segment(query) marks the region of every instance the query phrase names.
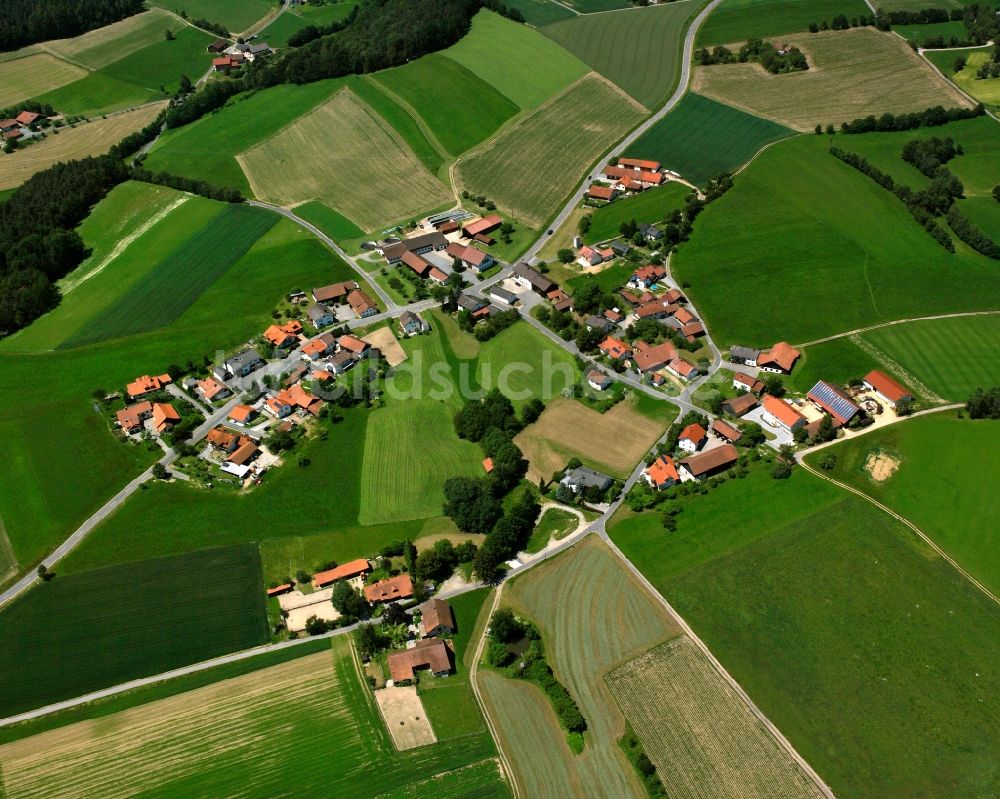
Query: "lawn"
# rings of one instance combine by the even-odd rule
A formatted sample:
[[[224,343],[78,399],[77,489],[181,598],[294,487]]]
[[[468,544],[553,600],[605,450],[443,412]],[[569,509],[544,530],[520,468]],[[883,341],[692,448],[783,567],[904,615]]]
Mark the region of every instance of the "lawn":
[[[596,282],[602,292],[611,293],[625,284],[637,268],[635,264],[630,261],[618,259],[596,273],[578,274],[574,277],[563,281],[565,287],[571,295],[592,282]]]
[[[784,380],[786,384],[804,393],[810,390],[818,380],[824,380],[843,385],[856,378],[860,378],[873,369],[885,369],[884,365],[871,354],[855,343],[855,337],[844,337],[819,344],[811,345],[802,350],[802,356],[796,365],[793,374]]]
[[[187,74],[192,81],[197,80],[211,65],[210,56],[205,49],[215,38],[210,34],[176,22],[170,27],[176,37],[169,41],[160,36],[156,43],[135,52],[102,68],[101,73],[112,78],[132,83],[150,90],[155,100],[163,97],[159,87],[165,87],[168,93],[176,92],[182,74]]]
[[[310,201],[294,208],[294,213],[317,227],[336,241],[359,238],[364,236],[364,232],[348,219],[322,202],[316,201]]]
[[[578,184],[580,178],[599,156],[643,118],[644,111],[619,90],[601,78],[591,75],[582,79],[567,90],[506,128],[502,133],[459,163],[456,175],[457,188],[488,196],[501,208],[531,227],[540,228]],[[602,108],[602,114],[594,116],[592,108]],[[556,172],[550,168],[556,161],[561,165]]]
[[[574,13],[554,0],[511,0],[506,3],[507,7],[518,10],[524,17],[528,24],[538,28],[556,21],[572,17]]]
[[[801,799],[822,797],[820,791],[794,762],[690,638],[681,635],[623,664],[604,678],[643,745],[669,795],[706,799]]]
[[[295,204],[314,199],[323,200],[363,229],[369,230],[445,203],[452,197],[447,187],[426,169],[406,143],[386,121],[349,90],[345,89],[268,140],[242,153],[238,158],[257,197],[282,205]],[[339,143],[335,149],[329,146],[330,139]]]
[[[418,60],[397,68],[377,73],[374,78],[390,91],[414,108],[446,150],[453,155],[458,155],[489,137],[508,119],[518,112],[519,108],[490,85],[457,62],[435,52]]]
[[[291,783],[305,795],[381,795],[397,797],[425,795],[429,784],[440,799],[456,799],[461,796],[502,797],[509,795],[492,762],[495,750],[485,731],[401,753],[395,751],[373,701],[356,668],[348,637],[334,639],[332,648],[128,710],[101,719],[87,721],[7,745],[1,748],[7,794],[32,798],[53,793],[70,798],[91,796],[95,784],[108,799],[146,793],[162,795],[223,795],[238,791],[247,797],[270,797],[283,793]]]
[[[57,574],[50,582],[40,584],[0,614],[0,635],[7,656],[0,665],[0,674],[7,688],[0,713],[10,715],[117,684],[264,643],[268,637],[259,551],[254,544],[205,550],[159,561],[142,561],[74,575]]]
[[[549,481],[556,472],[562,470],[571,457],[578,456],[585,464],[619,478],[625,478],[665,430],[675,413],[665,402],[660,420],[656,421],[639,414],[630,400],[621,401],[603,414],[571,399],[561,397],[552,401],[537,421],[518,434],[515,440],[529,460],[529,479],[536,483],[540,476]],[[588,432],[581,437],[582,429]]]
[[[272,212],[244,205],[231,204],[223,206],[199,228],[189,232],[175,247],[153,262],[156,267],[141,281],[135,283],[76,333],[61,344],[60,348],[73,348],[147,332],[165,327],[180,316],[222,275],[245,255],[255,243],[277,223],[280,217]]]
[[[862,0],[725,0],[712,13],[697,33],[697,46],[708,46],[741,42],[751,38],[764,38],[780,34],[806,31],[813,22],[820,24],[825,20],[830,21],[840,13],[852,19],[872,13]]]
[[[765,145],[788,136],[794,135],[794,131],[770,120],[761,118],[690,91],[673,111],[656,123],[626,151],[627,156],[659,160],[668,168],[679,173],[696,185],[702,185],[709,179],[724,171],[731,172],[746,163]]]
[[[37,101],[49,104],[59,111],[70,115],[97,116],[128,106],[139,105],[155,99],[162,99],[162,96],[136,84],[110,77],[102,72],[93,72],[78,80],[36,97]]]
[[[839,126],[841,122],[873,114],[910,112],[936,105],[967,106],[969,102],[947,82],[935,73],[898,37],[869,28],[789,35],[782,42],[797,46],[805,52],[811,66],[808,71],[772,76],[756,63],[739,63],[696,68],[691,88],[696,92],[799,131],[812,131],[816,124]]]
[[[477,13],[473,20],[471,31],[457,43],[442,53],[463,65],[523,109],[534,108],[584,75],[589,70],[586,64],[538,32],[484,9]]]
[[[964,568],[995,593],[1000,593],[1000,549],[996,527],[989,523],[1000,487],[1000,473],[993,466],[1000,439],[1000,425],[993,421],[960,419],[952,412],[942,412],[897,424],[866,436],[841,443],[829,451],[837,455],[837,463],[830,475],[877,499],[917,525]],[[899,462],[891,476],[881,482],[874,480],[867,468],[868,458],[881,453]],[[808,460],[815,467],[818,454]]]
[[[624,223],[634,220],[638,223],[656,223],[664,221],[672,211],[684,208],[685,198],[692,192],[689,187],[681,183],[671,182],[662,187],[651,189],[634,196],[617,200],[591,213],[591,226],[583,238],[587,244],[620,237],[619,227]]]
[[[155,0],[155,5],[178,13],[184,10],[191,19],[202,19],[221,24],[234,34],[243,32],[270,13],[275,7],[273,3],[269,3],[263,0],[204,0]]]
[[[680,70],[683,35],[694,12],[688,3],[667,3],[621,14],[578,16],[546,26],[543,32],[621,88],[650,110],[659,107],[676,86]]]
[[[625,519],[612,528],[612,537],[683,616],[755,702],[839,796],[863,799],[890,796],[942,797],[988,795],[1000,786],[992,755],[998,746],[996,673],[1000,624],[995,605],[899,524],[873,506],[805,473],[781,482],[753,473],[688,502],[674,535],[663,532],[654,513]]]
[[[800,343],[880,322],[923,315],[997,307],[1000,297],[1000,277],[993,262],[964,248],[951,255],[933,241],[895,197],[868,178],[827,153],[826,137],[804,136],[782,142],[762,153],[736,180],[735,187],[707,207],[697,220],[691,240],[680,248],[673,261],[675,278],[690,284],[689,291],[719,345],[743,344],[765,346],[782,339]],[[853,137],[842,138],[843,146],[852,146]],[[747,310],[751,308],[764,309],[764,316]]]
[[[940,69],[943,74],[951,80],[961,89],[994,111],[1000,108],[1000,79],[976,79],[976,74],[981,66],[990,59],[991,53],[990,48],[968,48],[963,50],[931,51],[924,52],[925,57]],[[959,56],[965,56],[967,60],[965,67],[958,73],[954,72],[954,63]]]
[[[111,145],[149,124],[163,108],[163,104],[157,104],[115,115],[111,117],[78,124],[74,127],[64,127],[58,132],[50,132],[45,139],[0,157],[3,168],[0,172],[0,188],[11,188],[19,186],[34,174],[56,163],[105,153]]]
[[[337,0],[321,5],[310,5],[292,6],[270,23],[260,32],[260,37],[273,47],[279,48],[286,47],[290,36],[309,24],[319,26],[343,19],[349,15],[355,4],[349,0]]]
[[[87,74],[86,70],[55,57],[48,53],[35,53],[0,63],[0,107],[6,107],[72,82]]]
[[[579,522],[578,517],[574,514],[556,507],[550,507],[544,511],[535,528],[524,550],[529,553],[535,553],[544,549],[553,537],[559,540],[575,529]]]
[[[485,702],[499,709],[499,734],[513,758],[513,764],[526,796],[564,797],[596,796],[639,797],[645,795],[630,764],[624,758],[617,742],[623,728],[624,718],[604,686],[602,676],[608,669],[680,632],[663,608],[644,590],[605,545],[593,536],[508,584],[503,601],[536,622],[544,638],[548,662],[580,708],[587,722],[586,744],[582,754],[574,757],[566,745],[565,735],[556,724],[548,701],[537,697],[533,706],[507,708],[508,693],[516,703],[538,696],[536,688],[481,671]]]

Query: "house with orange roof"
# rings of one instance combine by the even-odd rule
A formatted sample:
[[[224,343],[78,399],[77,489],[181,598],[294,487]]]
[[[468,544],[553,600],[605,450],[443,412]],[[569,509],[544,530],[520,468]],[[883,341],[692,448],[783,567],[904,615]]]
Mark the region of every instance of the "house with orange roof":
[[[228,456],[220,469],[227,473],[233,474],[241,478],[245,477],[251,470],[250,462],[257,457],[260,451],[259,447],[251,439],[246,439],[244,443]]]
[[[732,386],[736,389],[759,395],[765,390],[765,385],[754,377],[745,373],[737,372],[733,372]]]
[[[757,367],[764,371],[782,374],[790,374],[801,353],[787,342],[777,342],[770,350],[760,352],[756,360]]]
[[[432,266],[427,273],[427,278],[439,284],[443,284],[447,281],[448,277],[447,273],[435,266]]]
[[[248,405],[240,404],[233,408],[228,415],[228,419],[239,424],[245,424],[253,420],[257,415],[257,411]]]
[[[309,341],[303,346],[301,351],[304,358],[310,362],[318,360],[335,351],[337,343],[336,339],[331,333],[324,333]]]
[[[721,419],[717,419],[712,422],[711,428],[711,432],[718,437],[731,443],[735,443],[743,436],[739,429]]]
[[[207,442],[214,447],[227,453],[234,452],[240,445],[240,437],[222,427],[218,426],[211,429],[206,436]]]
[[[707,432],[701,424],[697,423],[693,423],[685,427],[678,439],[678,447],[685,452],[694,453],[701,449],[707,439]]]
[[[290,415],[296,407],[314,415],[318,414],[323,401],[307,392],[300,384],[296,384],[280,391],[265,401],[265,408],[279,419]]]
[[[214,377],[210,377],[196,382],[198,390],[202,395],[206,401],[210,402],[230,396],[232,392],[226,385]]]
[[[868,390],[874,393],[879,399],[895,409],[897,404],[902,401],[913,401],[913,395],[895,380],[880,370],[872,370],[863,379],[863,386]]]
[[[402,599],[407,599],[413,597],[413,588],[410,575],[405,573],[391,578],[385,579],[364,587],[363,591],[367,601],[372,604],[379,604],[392,602]]]
[[[378,308],[375,302],[364,292],[358,289],[350,291],[347,297],[347,303],[359,318],[365,318],[378,314]]]
[[[468,238],[474,238],[478,235],[484,235],[500,227],[502,223],[501,217],[495,213],[490,215],[465,224],[462,229],[463,235]]]
[[[643,476],[650,487],[659,490],[668,488],[680,481],[675,462],[670,456],[661,454],[655,461],[643,470]]]
[[[21,110],[17,115],[15,119],[18,124],[25,126],[29,126],[33,124],[43,116],[37,113],[25,110]]]
[[[657,161],[624,157],[617,160],[618,166],[643,171],[659,171],[662,167],[661,163]]]
[[[613,259],[615,256],[614,250],[609,247],[600,248],[584,245],[577,252],[577,262],[585,267],[590,266],[595,266]]]
[[[598,184],[592,184],[588,189],[587,194],[587,198],[608,202],[612,201],[618,196],[618,192],[615,188]]]
[[[696,321],[697,318],[686,308],[679,308],[674,314],[674,318],[682,325],[688,324],[689,322]]]
[[[164,374],[156,376],[142,375],[126,385],[126,392],[130,397],[137,398],[149,393],[162,390],[168,385],[173,382],[169,374]]]
[[[801,413],[786,402],[771,395],[764,395],[762,402],[762,416],[768,424],[782,428],[790,433],[794,433],[798,429],[806,424],[807,420]]]
[[[116,419],[119,426],[126,434],[133,434],[139,432],[142,428],[142,422],[151,416],[152,412],[152,403],[145,401],[127,407],[116,412]]]
[[[684,360],[678,357],[670,361],[666,366],[667,371],[679,378],[686,381],[695,377],[699,374],[699,370],[695,366]]]
[[[421,619],[419,627],[422,637],[427,638],[436,637],[444,633],[456,633],[456,627],[452,610],[447,602],[435,597],[420,605],[418,609],[421,615]]]
[[[679,305],[671,303],[663,299],[653,299],[643,303],[635,310],[636,315],[638,319],[663,319],[675,315],[678,311],[683,310]]]
[[[600,343],[598,348],[600,352],[613,360],[621,361],[631,357],[632,353],[628,345],[625,342],[610,336]]]
[[[358,559],[342,564],[334,568],[316,573],[312,579],[313,588],[320,589],[343,580],[349,580],[360,577],[364,577],[371,569],[370,563],[365,559]]]
[[[152,412],[151,416],[154,429],[156,433],[161,434],[169,430],[181,420],[181,417],[171,404],[167,403],[154,403],[152,406]]]
[[[291,320],[282,325],[271,325],[265,330],[263,335],[266,341],[276,348],[284,349],[297,343],[299,334],[302,332],[302,325],[296,320]]]
[[[643,374],[648,374],[662,369],[671,361],[677,358],[677,350],[671,342],[665,341],[656,345],[651,345],[641,340],[633,342],[633,351],[632,360],[635,368]]]
[[[266,399],[264,405],[265,410],[266,410],[278,419],[283,419],[293,412],[293,406],[287,399],[287,397],[283,396],[284,392],[279,392],[279,394]]]
[[[634,271],[628,283],[638,289],[647,289],[654,285],[665,277],[666,273],[665,267],[649,264]],[[667,300],[668,304],[675,300]]]
[[[347,351],[356,355],[365,355],[372,349],[370,344],[350,334],[347,334],[340,337],[337,342],[339,350]]]
[[[687,342],[694,343],[698,337],[705,335],[705,329],[701,321],[695,320],[681,326],[681,333]]]
[[[293,583],[287,583],[267,589],[266,594],[269,597],[275,597],[291,591],[293,587]]]

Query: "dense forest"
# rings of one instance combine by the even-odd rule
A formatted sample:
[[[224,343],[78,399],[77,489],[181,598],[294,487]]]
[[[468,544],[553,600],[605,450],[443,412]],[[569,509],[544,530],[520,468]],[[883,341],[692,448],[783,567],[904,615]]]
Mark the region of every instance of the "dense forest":
[[[12,50],[33,43],[54,39],[72,37],[136,14],[143,10],[144,0],[34,0],[0,0],[0,51]]]

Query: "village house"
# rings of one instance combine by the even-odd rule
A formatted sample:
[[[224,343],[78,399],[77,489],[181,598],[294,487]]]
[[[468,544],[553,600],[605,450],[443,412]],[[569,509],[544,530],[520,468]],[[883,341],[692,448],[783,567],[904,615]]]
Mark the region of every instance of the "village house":
[[[646,240],[647,242],[654,243],[663,239],[665,234],[658,228],[651,224],[641,223],[638,227],[639,231]]]
[[[753,376],[739,372],[734,372],[732,382],[733,388],[749,392],[759,396],[765,389],[765,385]]]
[[[171,404],[167,403],[153,403],[151,418],[154,430],[158,435],[166,432],[173,428],[177,423],[181,421],[181,417]]]
[[[224,367],[229,375],[235,377],[245,377],[264,364],[263,360],[259,354],[255,349],[250,348],[240,352],[224,361]]]
[[[632,286],[637,289],[648,289],[655,285],[666,276],[666,271],[664,267],[650,264],[642,267],[634,271],[629,281],[628,285]]]
[[[389,245],[383,248],[382,253],[388,263],[393,264],[399,263],[406,252],[411,252],[418,255],[428,252],[446,250],[448,242],[444,235],[436,230],[429,233],[407,239],[395,244]]]
[[[408,336],[416,335],[423,332],[429,328],[421,317],[414,313],[406,310],[399,318],[399,325],[402,334]]]
[[[291,386],[301,380],[308,371],[308,366],[304,364],[300,364],[295,367],[286,375],[282,381],[282,386],[287,387]]]
[[[620,361],[625,360],[632,357],[632,351],[626,343],[613,337],[609,336],[597,346],[599,351],[606,356],[613,360]]]
[[[209,431],[206,436],[206,441],[214,448],[227,453],[233,452],[243,443],[251,440],[244,436],[240,436],[220,426],[216,426]]]
[[[284,349],[293,346],[298,343],[298,337],[302,332],[302,325],[296,320],[291,320],[282,325],[271,325],[265,330],[263,335],[264,339],[274,347],[280,349]]]
[[[692,456],[681,461],[679,465],[679,473],[682,482],[697,481],[714,475],[729,468],[738,461],[738,451],[730,444],[724,444]]]
[[[674,304],[662,299],[652,299],[641,304],[635,311],[637,319],[663,319],[667,317],[674,316],[678,311],[683,310],[679,305]]]
[[[656,345],[651,345],[641,340],[637,340],[633,344],[632,360],[635,367],[643,375],[663,369],[671,361],[677,358],[677,350],[668,340]]]
[[[689,453],[695,453],[701,449],[707,439],[707,432],[701,424],[697,423],[692,423],[685,427],[679,436],[677,444],[680,449]]]
[[[585,490],[594,488],[602,492],[607,490],[613,483],[613,478],[607,475],[586,467],[580,466],[568,471],[559,482],[575,493]]]
[[[317,303],[326,303],[333,302],[339,304],[344,302],[347,296],[351,291],[359,288],[359,284],[355,281],[345,281],[321,287],[315,288],[311,291],[313,299]]]
[[[756,357],[756,366],[764,371],[782,374],[790,374],[801,353],[786,342],[778,342],[768,351],[763,351]]]
[[[675,358],[666,365],[666,370],[679,378],[686,381],[694,378],[699,374],[699,370],[695,366],[680,358]]]
[[[336,339],[332,333],[323,333],[305,344],[301,351],[302,355],[307,361],[314,362],[319,360],[335,351],[337,344]]]
[[[465,245],[459,242],[451,242],[446,249],[446,254],[459,260],[464,268],[482,272],[492,267],[495,262],[491,255],[475,247]]]
[[[624,157],[618,159],[617,166],[636,170],[657,172],[661,170],[662,166],[660,162],[651,160]]]
[[[878,370],[873,370],[866,375],[863,380],[863,387],[872,392],[882,401],[894,409],[900,401],[912,402],[914,398],[912,394],[891,377]]]
[[[394,685],[402,685],[410,683],[414,680],[416,671],[425,669],[436,677],[447,676],[451,671],[451,666],[448,648],[443,640],[435,638],[418,641],[414,647],[389,654],[387,658],[391,679]]]
[[[163,374],[158,376],[142,375],[126,385],[126,393],[133,398],[137,398],[147,394],[162,390],[168,385],[173,382],[169,374]]]
[[[357,559],[330,569],[313,574],[312,583],[313,588],[318,590],[343,580],[351,580],[357,578],[363,578],[371,570],[370,563],[365,559]]]
[[[741,431],[734,426],[722,420],[716,419],[711,423],[711,431],[715,436],[724,440],[730,443],[735,443],[740,439],[742,435]]]
[[[643,476],[650,487],[659,490],[663,490],[679,482],[680,478],[674,461],[670,456],[661,454],[655,461],[643,470]]]
[[[340,350],[330,358],[327,364],[334,375],[339,375],[344,373],[354,367],[360,360],[360,356],[348,350]]]
[[[337,342],[338,346],[338,351],[347,351],[359,357],[368,357],[373,353],[373,349],[369,343],[352,335],[348,334],[339,338]]]
[[[141,431],[143,421],[151,416],[152,412],[152,403],[145,401],[127,407],[116,412],[116,418],[119,426],[126,434],[133,434]]]
[[[547,293],[546,297],[552,304],[555,310],[562,312],[572,312],[573,308],[573,301],[571,296],[562,289],[558,287]]]
[[[212,66],[215,72],[224,73],[240,67],[245,59],[242,54],[234,54],[215,57],[212,61]]]
[[[591,388],[598,391],[603,391],[610,387],[614,381],[610,376],[598,370],[590,370],[587,374],[587,381]]]
[[[604,310],[604,317],[617,326],[624,320],[624,315],[616,308]]]
[[[334,311],[328,306],[318,303],[314,303],[306,308],[306,315],[315,328],[322,328],[332,324],[337,320]]]
[[[487,304],[480,299],[466,294],[461,294],[456,298],[456,303],[459,309],[467,311],[474,316],[480,311],[486,308]]]
[[[860,407],[840,388],[824,381],[819,380],[807,394],[807,398],[820,408],[831,416],[834,427],[841,427],[848,424],[860,411]]]
[[[230,46],[230,42],[225,39],[219,38],[210,43],[207,47],[207,51],[210,53],[217,54],[222,53]]]
[[[421,617],[419,628],[422,638],[430,638],[439,636],[446,633],[453,634],[457,631],[452,610],[446,601],[436,598],[432,598],[418,607]]]
[[[322,406],[322,401],[308,392],[300,385],[296,384],[280,391],[265,401],[265,408],[277,418],[281,419],[289,415],[297,408],[316,416]]]
[[[462,229],[463,236],[467,238],[476,238],[487,234],[498,228],[502,225],[502,220],[498,214],[492,214],[491,215],[475,220],[464,225]]]
[[[613,330],[615,326],[611,321],[604,317],[591,314],[587,316],[584,323],[588,331],[599,331],[605,333],[609,333]]]
[[[506,305],[512,306],[519,301],[517,295],[503,288],[499,284],[491,287],[488,292],[491,298]]]
[[[806,424],[807,420],[800,412],[786,402],[771,395],[764,395],[762,402],[763,411],[762,416],[765,421],[773,426],[778,426],[790,433],[794,433],[798,429]]]
[[[577,261],[581,266],[588,267],[596,266],[611,260],[616,256],[614,250],[609,247],[598,248],[584,245],[577,252]]]
[[[671,288],[659,298],[670,303],[686,302],[686,297],[680,289],[676,288]]]
[[[529,287],[537,294],[545,298],[550,291],[559,288],[557,284],[543,275],[535,269],[520,261],[512,270],[512,278],[517,285],[527,288]]]
[[[757,397],[750,393],[746,393],[737,397],[723,401],[722,406],[723,411],[733,416],[741,417],[753,409],[758,405]]]
[[[257,411],[253,408],[247,405],[240,404],[233,408],[228,415],[229,420],[238,424],[244,425],[252,421],[257,415]]]
[[[637,295],[629,291],[622,290],[618,293],[626,303],[633,308],[634,308],[652,301],[656,298],[647,291],[641,295]]]
[[[631,251],[631,247],[627,242],[617,239],[610,242],[610,248],[616,256],[623,257],[628,256]]]
[[[613,201],[618,195],[618,191],[614,188],[595,183],[588,188],[587,197],[591,199],[607,202]]]
[[[228,456],[221,467],[222,471],[229,473],[241,478],[245,477],[251,468],[250,463],[259,455],[260,449],[254,441],[246,439],[239,447]]]
[[[370,585],[365,586],[363,590],[365,598],[370,604],[380,604],[393,602],[398,600],[411,598],[413,594],[413,588],[410,575],[404,573],[392,578],[384,579]]]
[[[365,318],[378,314],[378,308],[375,302],[363,291],[356,289],[348,293],[347,300],[350,307],[359,318]]]
[[[760,350],[752,348],[740,346],[735,346],[730,349],[730,355],[729,360],[733,363],[741,364],[753,367],[757,366],[757,359],[760,355]]]
[[[681,333],[687,342],[692,343],[699,337],[705,335],[705,329],[700,320],[695,320],[681,326]]]

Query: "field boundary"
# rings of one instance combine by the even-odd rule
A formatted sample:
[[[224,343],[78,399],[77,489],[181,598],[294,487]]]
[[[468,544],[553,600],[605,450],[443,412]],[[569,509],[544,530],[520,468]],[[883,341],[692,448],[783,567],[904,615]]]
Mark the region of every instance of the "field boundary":
[[[917,393],[921,394],[924,399],[935,404],[945,404],[946,400],[935,393],[927,386],[875,344],[864,339],[862,334],[857,334],[850,337],[850,341],[856,346],[868,354],[888,371],[897,377],[905,384],[913,387]]]
[[[983,310],[979,311],[958,312],[946,314],[916,317],[894,320],[851,330],[826,337],[807,342],[795,344],[798,349],[828,342],[834,340],[868,332],[873,330],[911,322],[926,321],[932,321],[951,318],[977,316],[1000,315],[1000,310]]]
[[[15,555],[4,525],[1,517],[0,520],[0,563],[6,562],[10,564],[4,572],[0,573],[0,585],[4,585],[14,577],[16,577],[19,571],[19,563]],[[2,774],[0,774],[0,796],[2,796]]]

